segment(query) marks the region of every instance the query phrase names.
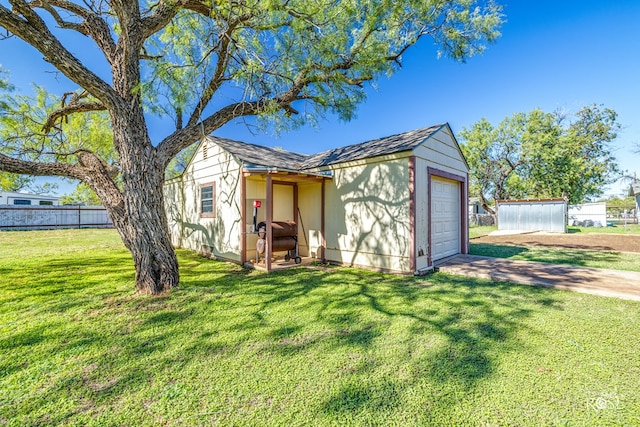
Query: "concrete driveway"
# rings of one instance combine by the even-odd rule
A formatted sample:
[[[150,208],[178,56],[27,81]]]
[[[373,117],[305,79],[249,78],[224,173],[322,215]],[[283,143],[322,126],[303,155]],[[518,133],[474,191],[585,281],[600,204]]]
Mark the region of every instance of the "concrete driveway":
[[[640,301],[640,272],[635,272],[600,269],[514,260],[468,255],[459,255],[444,260],[436,265],[436,270],[445,273],[492,280],[497,281],[548,287],[552,288]]]

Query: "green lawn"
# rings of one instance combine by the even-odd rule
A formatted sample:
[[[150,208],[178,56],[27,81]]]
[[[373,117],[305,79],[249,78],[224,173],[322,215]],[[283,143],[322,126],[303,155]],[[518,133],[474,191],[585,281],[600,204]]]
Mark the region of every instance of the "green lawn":
[[[590,233],[635,234],[640,234],[640,225],[636,224],[630,224],[626,225],[617,225],[613,227],[575,227],[571,226],[567,228],[568,233]],[[471,226],[469,229],[469,236],[471,239],[487,235],[498,229],[497,226]]]
[[[624,253],[613,251],[602,251],[561,248],[561,249],[544,247],[522,246],[478,243],[471,241],[469,253],[475,255],[518,260],[544,262],[598,268],[632,271],[640,271],[640,253]]]
[[[469,228],[469,238],[471,239],[487,235],[491,233],[493,231],[497,230],[497,226],[472,226],[470,227]]]
[[[287,425],[363,425],[522,426],[559,425],[640,425],[640,358],[636,349],[640,338],[640,303],[525,286],[509,285],[436,274],[421,278],[392,276],[346,268],[316,269],[301,268],[272,274],[256,273],[179,250],[183,286],[167,295],[156,297],[134,295],[132,261],[112,230],[73,230],[65,231],[0,233],[0,425],[19,426],[44,425],[110,426]]]
[[[568,233],[603,233],[626,234],[640,234],[640,224],[627,224],[626,226],[623,224],[618,224],[612,227],[574,227],[572,226],[568,227]]]

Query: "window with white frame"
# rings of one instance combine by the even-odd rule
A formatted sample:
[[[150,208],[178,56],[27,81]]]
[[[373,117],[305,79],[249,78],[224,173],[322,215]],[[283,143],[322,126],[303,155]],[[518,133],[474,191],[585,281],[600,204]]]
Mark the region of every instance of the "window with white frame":
[[[215,183],[208,183],[200,185],[200,217],[215,217],[215,202],[216,200]]]

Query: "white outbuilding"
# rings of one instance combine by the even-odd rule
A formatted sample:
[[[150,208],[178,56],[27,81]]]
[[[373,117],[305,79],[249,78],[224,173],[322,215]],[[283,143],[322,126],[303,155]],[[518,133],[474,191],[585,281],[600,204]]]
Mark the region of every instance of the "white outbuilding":
[[[165,203],[174,245],[243,264],[254,265],[260,260],[268,271],[273,268],[278,252],[286,251],[285,259],[309,259],[394,272],[417,273],[430,270],[438,260],[468,251],[468,167],[449,124],[446,123],[327,151],[311,156],[210,136],[203,139],[183,174],[165,184]],[[295,242],[295,252],[287,248],[292,237]]]
[[[8,205],[31,206],[56,206],[59,204],[58,197],[21,192],[10,192],[0,191],[0,205]]]

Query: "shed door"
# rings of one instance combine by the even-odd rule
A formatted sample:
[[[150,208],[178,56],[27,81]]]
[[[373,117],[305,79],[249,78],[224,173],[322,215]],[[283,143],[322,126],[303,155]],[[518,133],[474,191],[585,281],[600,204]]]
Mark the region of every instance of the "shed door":
[[[432,262],[453,255],[460,253],[461,248],[460,233],[461,224],[460,203],[460,193],[459,182],[436,177],[432,177],[431,184],[431,250]]]

